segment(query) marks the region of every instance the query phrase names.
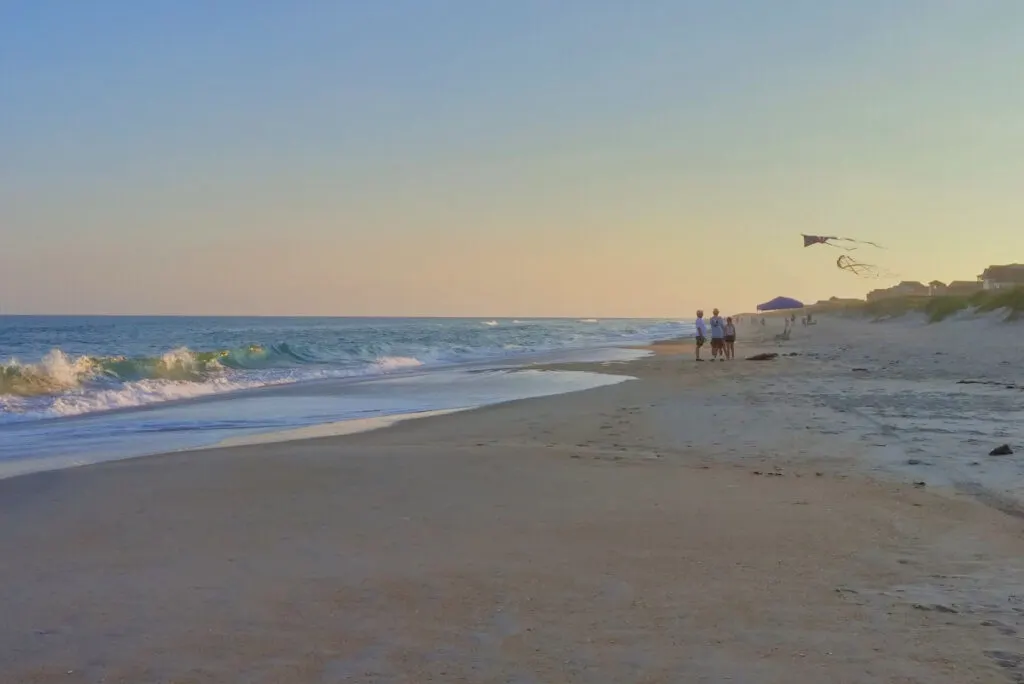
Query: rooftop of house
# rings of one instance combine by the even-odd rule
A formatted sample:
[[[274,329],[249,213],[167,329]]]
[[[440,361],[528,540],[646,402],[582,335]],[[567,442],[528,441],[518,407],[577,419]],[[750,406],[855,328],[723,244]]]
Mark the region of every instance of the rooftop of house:
[[[1010,280],[1014,282],[1024,281],[1024,264],[1016,264],[996,265],[989,266],[978,278],[982,280]]]

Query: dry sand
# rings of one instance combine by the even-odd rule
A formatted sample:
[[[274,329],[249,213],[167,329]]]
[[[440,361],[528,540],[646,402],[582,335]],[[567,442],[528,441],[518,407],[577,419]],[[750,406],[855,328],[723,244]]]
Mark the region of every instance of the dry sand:
[[[1024,627],[1024,550],[1020,520],[991,506],[992,499],[957,484],[957,468],[945,469],[932,437],[918,443],[905,425],[886,435],[886,421],[862,407],[870,397],[883,406],[885,390],[859,384],[894,382],[908,414],[942,405],[929,382],[956,392],[954,362],[984,377],[1008,373],[990,332],[988,358],[980,364],[955,341],[959,323],[930,330],[911,321],[883,324],[827,320],[812,328],[798,328],[776,361],[695,364],[689,346],[660,345],[649,359],[588,367],[639,378],[614,386],[407,422],[377,432],[135,459],[0,481],[0,610],[0,682],[229,682],[290,684],[352,682],[529,682],[955,683],[1024,681],[1024,653],[1016,630]],[[923,448],[939,483],[915,488],[918,471],[883,466],[908,444]],[[761,350],[748,344],[741,325],[740,354]],[[946,359],[930,369],[936,350]]]

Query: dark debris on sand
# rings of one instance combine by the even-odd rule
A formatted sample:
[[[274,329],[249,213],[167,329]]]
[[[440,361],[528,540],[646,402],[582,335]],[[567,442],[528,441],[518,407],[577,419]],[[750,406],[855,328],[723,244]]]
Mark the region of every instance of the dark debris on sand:
[[[1024,386],[1019,385],[1003,381],[979,380],[960,380],[955,384],[968,385],[982,385],[1000,387],[1010,390],[1015,390],[1024,391]]]

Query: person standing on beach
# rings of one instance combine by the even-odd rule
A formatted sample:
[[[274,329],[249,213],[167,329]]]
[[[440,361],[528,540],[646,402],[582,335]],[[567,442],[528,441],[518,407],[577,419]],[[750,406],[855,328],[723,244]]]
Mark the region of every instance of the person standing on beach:
[[[695,326],[696,332],[695,345],[696,361],[704,361],[701,358],[701,349],[707,338],[707,332],[705,323],[703,319],[703,310],[698,310],[696,313],[696,319]]]
[[[724,331],[725,355],[727,359],[734,359],[735,353],[734,344],[735,346],[736,330],[732,317],[727,317]]]
[[[711,330],[711,341],[712,359],[718,358],[720,361],[724,361],[725,349],[724,339],[725,333],[725,324],[722,318],[719,314],[719,310],[715,308],[712,316],[709,322]]]

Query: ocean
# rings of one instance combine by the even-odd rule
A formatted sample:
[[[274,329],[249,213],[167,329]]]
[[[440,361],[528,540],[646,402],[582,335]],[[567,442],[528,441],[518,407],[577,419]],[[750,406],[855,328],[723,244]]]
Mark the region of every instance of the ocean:
[[[692,332],[689,321],[614,319],[273,318],[0,316],[0,477],[120,458],[214,445],[246,436],[281,432],[333,422],[467,408],[510,400],[578,390],[622,380],[611,375],[541,371],[530,367],[545,361],[624,360],[638,355],[621,346]]]

